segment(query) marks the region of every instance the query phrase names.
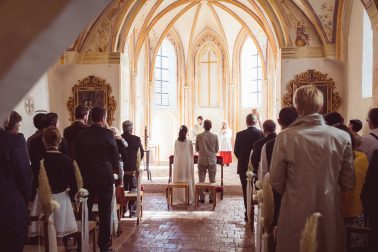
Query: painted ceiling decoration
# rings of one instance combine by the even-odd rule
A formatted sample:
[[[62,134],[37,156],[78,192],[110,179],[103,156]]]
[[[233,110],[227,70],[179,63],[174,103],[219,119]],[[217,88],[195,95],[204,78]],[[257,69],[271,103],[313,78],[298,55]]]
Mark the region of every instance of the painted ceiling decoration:
[[[235,42],[239,33],[243,30],[256,41],[265,55],[269,47],[275,55],[280,48],[290,48],[309,47],[326,48],[324,54],[328,53],[327,48],[338,43],[337,39],[344,37],[336,34],[341,33],[340,17],[345,15],[343,8],[347,1],[343,0],[286,0],[278,1],[256,0],[136,0],[132,1],[118,0],[113,0],[99,16],[79,37],[71,50],[84,53],[91,52],[120,52],[124,53],[131,47],[134,56],[138,57],[148,38],[151,43],[150,48],[158,47],[170,31],[174,29],[180,38],[185,56],[187,57],[194,39],[206,29],[211,29],[224,40],[227,52],[230,56],[234,50]],[[361,0],[366,8],[370,8],[375,5],[378,0]]]

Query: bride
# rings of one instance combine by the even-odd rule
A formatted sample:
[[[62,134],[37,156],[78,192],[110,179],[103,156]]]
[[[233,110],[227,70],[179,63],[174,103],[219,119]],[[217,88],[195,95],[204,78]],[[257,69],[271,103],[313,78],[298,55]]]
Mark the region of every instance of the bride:
[[[178,139],[175,142],[174,154],[173,173],[173,182],[189,182],[189,203],[192,203],[194,200],[194,174],[193,151],[193,145],[191,140],[187,139],[188,128],[184,125],[180,127]],[[174,189],[173,196],[174,204],[185,204],[185,193],[184,189]]]

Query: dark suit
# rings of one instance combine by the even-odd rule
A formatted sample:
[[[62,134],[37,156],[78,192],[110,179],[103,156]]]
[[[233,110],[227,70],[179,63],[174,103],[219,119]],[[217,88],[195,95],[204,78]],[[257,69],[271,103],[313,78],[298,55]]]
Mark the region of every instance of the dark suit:
[[[30,198],[32,183],[32,174],[27,153],[27,147],[25,139],[22,134],[14,134],[6,131],[0,128],[0,191],[2,195],[0,198],[0,244],[8,251],[22,251],[25,242],[27,237],[28,219],[28,210],[27,205]]]
[[[96,196],[98,201],[100,225],[99,226],[99,235],[98,244],[101,250],[105,250],[109,248],[111,244],[111,235],[110,231],[111,215],[111,204],[113,193],[113,186],[114,182],[113,169],[118,169],[119,163],[119,157],[116,143],[113,132],[96,124],[93,125],[79,132],[77,139],[76,154],[76,158],[82,175],[84,187],[89,190],[88,208],[90,217],[92,217],[92,207]]]
[[[378,150],[373,152],[372,158],[369,164],[368,170],[366,176],[365,183],[362,190],[361,195],[361,199],[365,215],[368,217],[370,226],[372,230],[369,235],[369,252],[378,251],[378,239],[377,241],[378,233],[378,201],[377,197],[378,185]]]
[[[144,151],[143,146],[142,146],[140,137],[127,133],[123,133],[122,136],[125,140],[127,142],[128,146],[126,149],[127,153],[127,161],[124,165],[125,172],[126,171],[135,171],[136,169],[137,153],[139,149],[140,151],[141,159],[143,159],[144,155]]]
[[[274,214],[273,221],[272,225],[277,225],[278,217],[281,204],[282,195],[277,192],[273,189],[272,188],[274,199]],[[268,171],[270,171],[270,166],[272,159],[273,150],[276,138],[277,137],[274,137],[267,142],[265,146],[266,152],[266,156],[268,164]]]
[[[245,130],[241,131],[236,134],[234,153],[238,160],[237,171],[239,175],[242,187],[245,208],[247,208],[246,194],[246,190],[247,180],[246,173],[248,169],[248,165],[250,157],[251,150],[252,150],[255,142],[264,137],[262,131],[254,127],[249,127]]]
[[[43,131],[38,135],[31,139],[30,138],[29,145],[29,154],[31,165],[33,177],[32,180],[32,189],[31,200],[33,200],[35,196],[36,192],[36,190],[38,187],[38,178],[40,166],[40,160],[42,160],[45,153],[45,147],[42,140],[43,135]]]
[[[79,132],[89,127],[89,126],[84,123],[80,121],[75,121],[69,126],[64,129],[63,133],[63,137],[64,137],[67,149],[67,154],[74,160],[76,160],[75,153],[76,155],[76,140]]]
[[[138,150],[140,150],[141,159],[143,159],[144,155],[144,151],[143,146],[142,146],[140,137],[124,132],[122,136],[128,144],[128,147],[126,148],[127,160],[124,164],[124,170],[125,172],[136,171],[137,167],[136,168],[137,156]],[[124,189],[127,190],[135,190],[136,188],[136,179],[133,175],[125,174],[123,179],[124,181]],[[136,202],[131,201],[130,203],[129,201],[128,207],[131,213],[131,215],[135,213],[136,209]]]
[[[278,135],[275,133],[271,133],[265,137],[256,141],[253,147],[253,152],[251,158],[251,163],[254,169],[254,174],[257,174],[261,156],[261,151],[265,143],[275,138]],[[264,178],[259,178],[262,179]]]

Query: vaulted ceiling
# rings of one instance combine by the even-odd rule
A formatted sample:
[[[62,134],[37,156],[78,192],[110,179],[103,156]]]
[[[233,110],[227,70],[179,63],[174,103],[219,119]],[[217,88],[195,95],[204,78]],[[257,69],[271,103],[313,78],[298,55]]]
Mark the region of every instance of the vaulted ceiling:
[[[147,38],[151,37],[160,43],[166,34],[173,29],[177,32],[182,42],[182,44],[186,55],[193,40],[205,29],[210,29],[224,39],[228,51],[232,53],[235,40],[242,28],[251,36],[255,37],[263,47],[268,45],[275,51],[280,48],[295,47],[298,36],[298,28],[308,39],[306,46],[315,47],[325,47],[336,44],[344,13],[344,5],[349,0],[285,0],[279,1],[257,0],[136,0],[132,1],[120,0],[114,0],[92,24],[84,31],[71,49],[82,52],[125,52],[128,42],[132,41],[135,56],[139,54]],[[361,1],[368,7],[373,4],[370,0]]]

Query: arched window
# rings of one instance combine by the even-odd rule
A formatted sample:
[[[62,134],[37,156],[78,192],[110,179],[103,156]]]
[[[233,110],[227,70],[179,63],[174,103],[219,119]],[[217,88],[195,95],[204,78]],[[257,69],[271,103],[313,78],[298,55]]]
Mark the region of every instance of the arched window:
[[[155,106],[160,107],[176,107],[177,79],[177,67],[175,50],[173,45],[168,39],[164,39],[160,47],[155,60],[155,81],[154,96]]]
[[[258,107],[262,105],[262,87],[261,83],[262,77],[262,70],[261,59],[258,51],[255,44],[249,36],[245,42],[241,51],[241,62],[240,66],[241,80],[241,99],[242,107]]]
[[[362,68],[362,98],[365,98],[372,97],[372,85],[373,63],[373,36],[370,19],[366,11],[364,9],[363,22],[363,48],[362,63],[363,61]]]

